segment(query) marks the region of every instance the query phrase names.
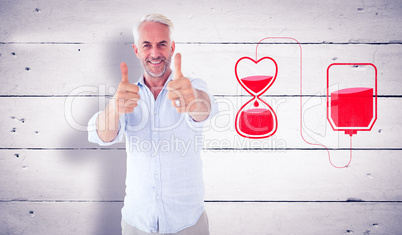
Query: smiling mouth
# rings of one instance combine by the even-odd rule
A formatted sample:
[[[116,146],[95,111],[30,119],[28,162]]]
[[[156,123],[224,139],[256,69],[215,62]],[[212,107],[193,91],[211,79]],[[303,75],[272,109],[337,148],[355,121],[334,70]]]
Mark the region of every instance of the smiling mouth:
[[[158,65],[162,63],[163,61],[164,60],[159,60],[155,61],[157,60],[154,61],[148,60],[148,64],[149,63],[153,65]]]

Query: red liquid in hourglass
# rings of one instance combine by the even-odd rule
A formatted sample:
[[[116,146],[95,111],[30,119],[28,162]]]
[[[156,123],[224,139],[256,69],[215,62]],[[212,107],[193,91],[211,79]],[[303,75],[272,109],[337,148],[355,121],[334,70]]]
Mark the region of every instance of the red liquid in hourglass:
[[[246,77],[241,79],[241,80],[244,84],[247,87],[251,90],[256,94],[257,94],[263,90],[269,83],[272,79],[274,77],[270,76],[249,76],[251,77]]]
[[[262,135],[268,133],[272,130],[274,126],[273,119],[271,112],[267,109],[255,108],[256,109],[252,109],[246,110],[241,112],[239,126],[241,130],[245,133],[256,135]]]
[[[244,133],[250,135],[263,135],[269,133],[273,130],[274,126],[274,119],[273,115],[269,109],[261,108],[256,108],[259,106],[259,102],[256,99],[253,104],[254,108],[249,109],[241,111],[239,123],[239,129]],[[274,77],[270,76],[251,76],[240,79],[244,85],[251,90],[255,94],[251,94],[256,97],[260,95],[259,93],[263,91]]]

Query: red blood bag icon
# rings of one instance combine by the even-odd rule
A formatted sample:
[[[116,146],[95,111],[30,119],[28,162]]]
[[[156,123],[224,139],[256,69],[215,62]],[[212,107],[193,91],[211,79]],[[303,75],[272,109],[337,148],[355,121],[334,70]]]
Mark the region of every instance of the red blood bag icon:
[[[239,83],[253,98],[241,107],[236,116],[235,125],[237,133],[243,137],[259,139],[260,138],[265,138],[273,135],[277,129],[277,118],[275,113],[269,104],[262,100],[260,96],[269,89],[269,88],[274,82],[276,78],[278,69],[276,61],[269,57],[264,57],[256,61],[249,57],[242,57],[237,62],[235,66],[235,71],[236,77]],[[243,77],[239,77],[238,70],[239,63],[243,61],[250,61],[256,64],[265,60],[271,61],[275,67],[275,71],[271,72],[274,74],[252,74]]]
[[[370,131],[377,119],[377,70],[374,64],[368,63],[334,63],[329,66],[327,70],[327,118],[334,131],[343,131],[351,136],[359,131]],[[355,68],[371,66],[374,70],[374,75],[373,77],[374,81],[367,83],[373,85],[373,87],[362,86],[356,87],[357,86],[348,87],[343,84],[341,89],[330,92],[330,87],[331,82],[330,77],[330,69],[337,66],[351,66]]]

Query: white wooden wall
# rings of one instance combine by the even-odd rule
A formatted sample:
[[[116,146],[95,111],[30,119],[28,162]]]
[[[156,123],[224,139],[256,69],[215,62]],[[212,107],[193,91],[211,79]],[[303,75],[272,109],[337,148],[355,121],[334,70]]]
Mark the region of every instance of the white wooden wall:
[[[222,112],[214,118],[205,134],[203,155],[206,190],[206,208],[210,221],[211,234],[402,234],[402,228],[402,76],[402,2],[397,0],[253,1],[128,1],[81,0],[73,1],[19,0],[1,0],[0,8],[0,234],[120,234],[120,211],[124,194],[125,164],[124,144],[104,148],[87,142],[86,124],[91,115],[106,105],[105,97],[112,94],[120,79],[119,63],[124,61],[128,64],[130,80],[134,82],[143,73],[131,47],[131,25],[140,17],[151,12],[159,12],[171,18],[175,24],[176,51],[183,53],[183,71],[185,75],[204,79],[217,99]],[[295,37],[303,46],[303,113],[304,117],[303,132],[309,141],[322,143],[329,147],[334,164],[346,164],[349,154],[348,136],[331,130],[325,117],[326,68],[332,63],[366,62],[375,64],[378,69],[378,119],[371,132],[360,132],[353,137],[353,161],[347,169],[336,169],[330,165],[326,150],[306,144],[300,137],[298,46],[285,40],[286,44],[262,44],[258,55],[274,57],[279,63],[279,76],[263,98],[275,108],[279,123],[278,131],[273,137],[261,140],[246,140],[237,135],[234,128],[235,113],[251,97],[238,86],[234,73],[234,63],[242,56],[254,57],[256,44],[261,38],[270,37]]]

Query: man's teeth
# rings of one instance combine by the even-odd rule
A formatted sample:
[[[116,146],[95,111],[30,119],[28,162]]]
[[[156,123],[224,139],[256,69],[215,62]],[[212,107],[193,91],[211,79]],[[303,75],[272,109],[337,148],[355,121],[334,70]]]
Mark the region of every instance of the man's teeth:
[[[159,61],[148,61],[153,64],[158,64],[162,62],[161,60]]]

